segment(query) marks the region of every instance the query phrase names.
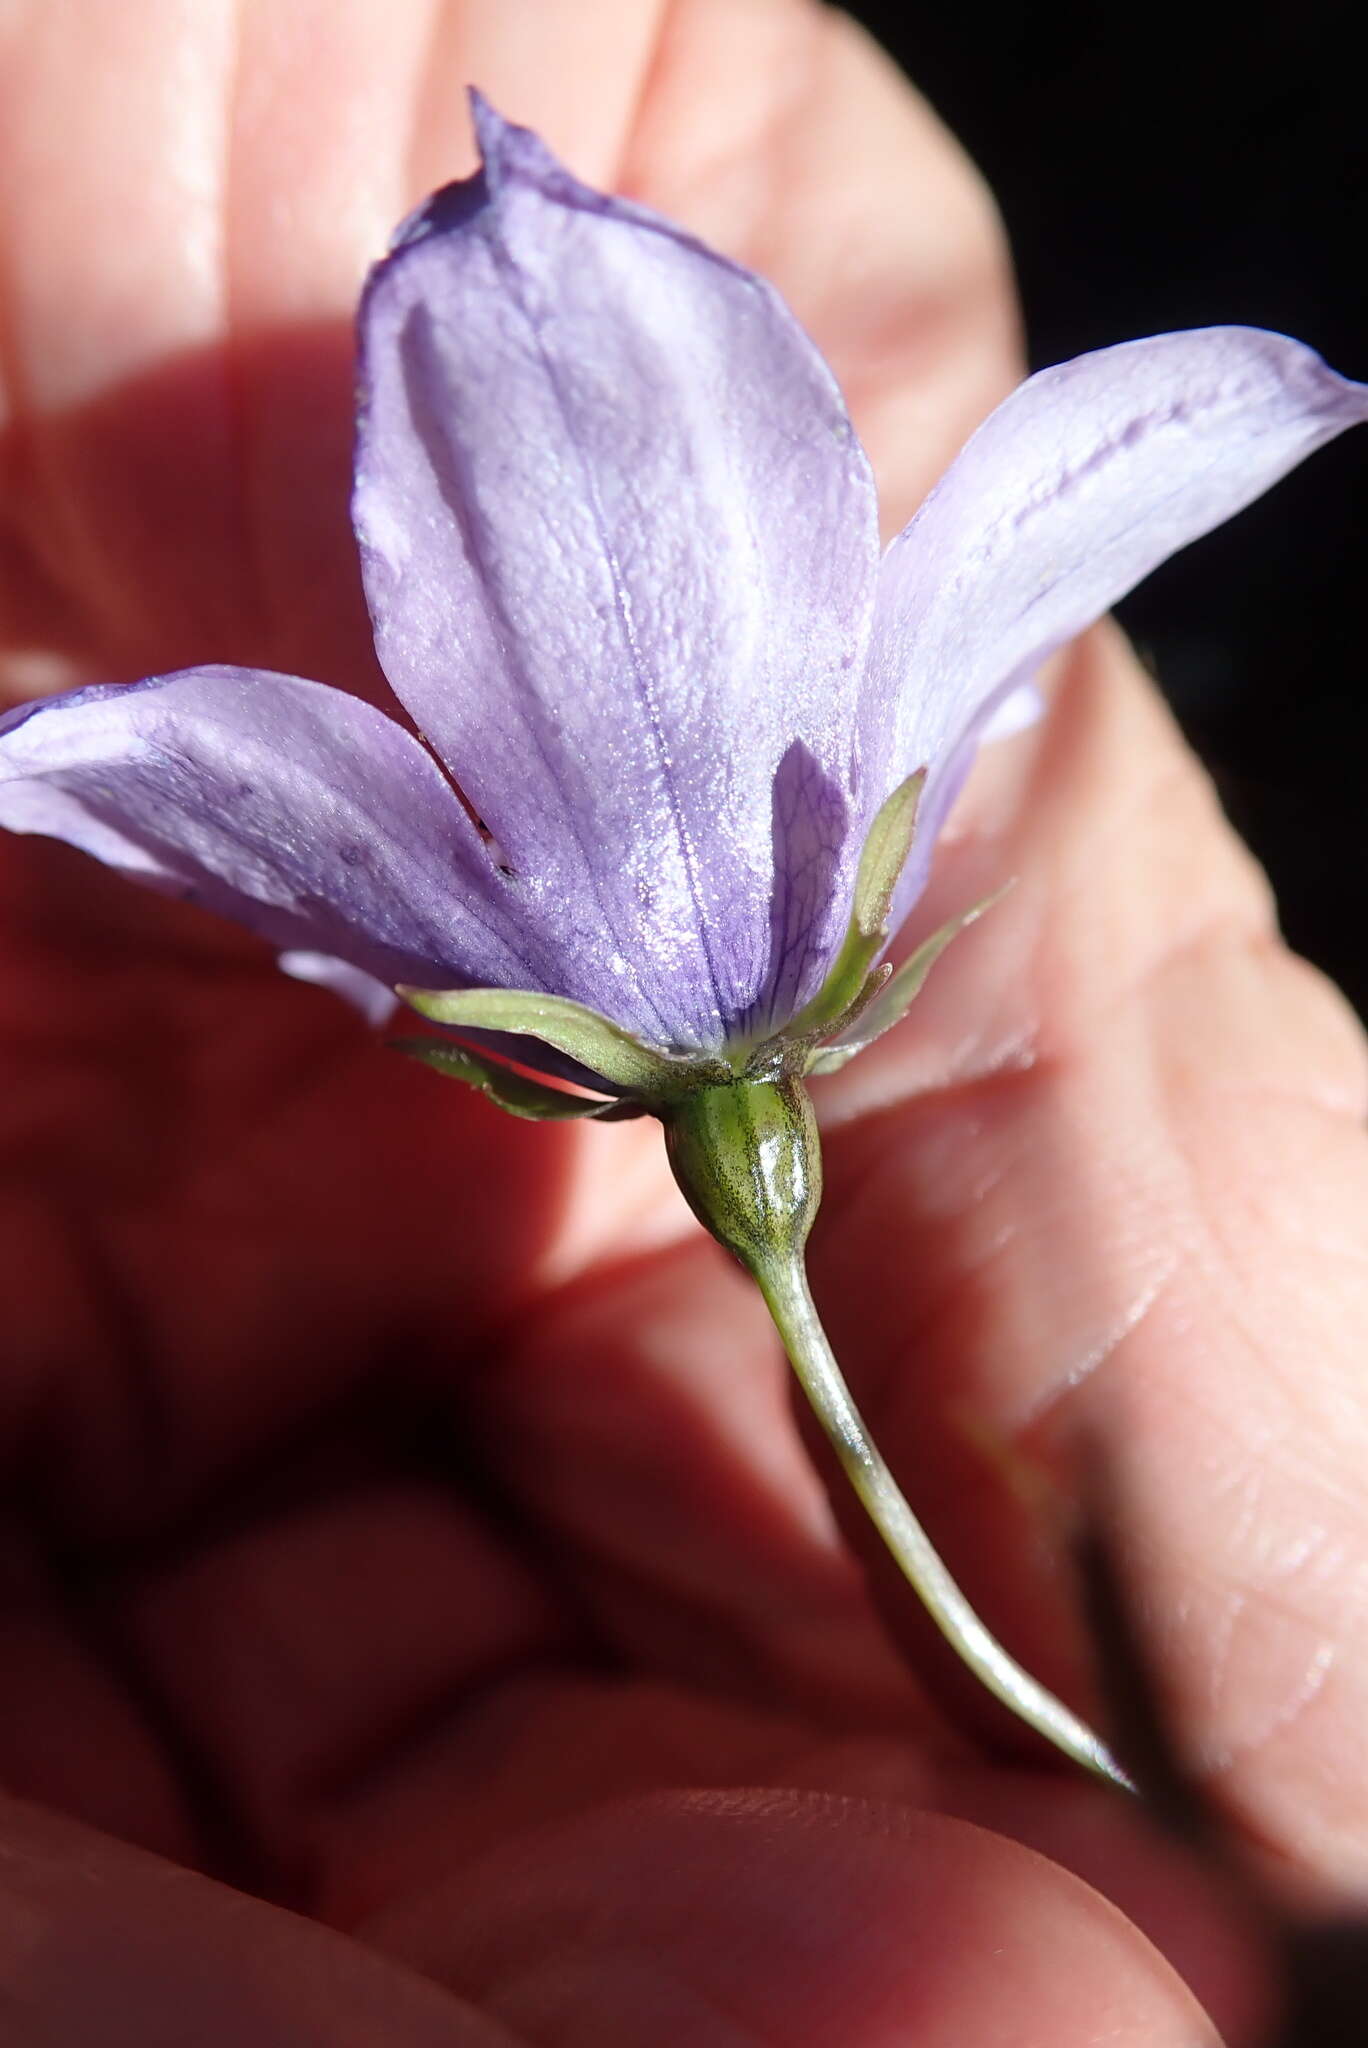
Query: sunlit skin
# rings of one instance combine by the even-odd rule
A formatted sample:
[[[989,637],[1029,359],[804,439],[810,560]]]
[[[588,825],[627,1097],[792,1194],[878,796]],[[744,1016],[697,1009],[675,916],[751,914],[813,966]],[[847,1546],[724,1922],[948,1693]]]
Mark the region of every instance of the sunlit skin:
[[[1264,1988],[1242,1941],[1115,1797],[1056,1764],[959,1678],[830,1469],[809,1465],[763,1308],[674,1193],[654,1124],[534,1129],[382,1049],[331,996],[284,981],[256,942],[46,843],[0,842],[0,1214],[4,1315],[0,1775],[21,1804],[0,1808],[0,2036],[91,2048],[116,2012],[129,2039],[404,2048],[670,2043],[1176,2048],[1248,2034]],[[1015,874],[1015,890],[947,953],[907,1023],[817,1093],[828,1190],[810,1248],[814,1293],[881,1447],[983,1614],[1032,1671],[1096,1714],[1064,1551],[1084,1443],[1105,1455],[1119,1553],[1186,1744],[1271,1869],[1339,1900],[1368,1888],[1368,1507],[1368,1180],[1362,1039],[1340,1000],[1277,942],[1267,889],[1119,634],[1102,628],[1059,669],[1046,724],[985,757],[947,837],[909,942]],[[1009,272],[990,202],[931,114],[847,23],[787,0],[543,0],[536,6],[138,0],[112,9],[18,0],[0,26],[0,615],[5,696],[230,658],[377,690],[347,517],[351,308],[364,267],[407,206],[472,163],[462,90],[471,78],[592,180],[654,203],[778,282],[843,379],[895,527],[1020,368]]]

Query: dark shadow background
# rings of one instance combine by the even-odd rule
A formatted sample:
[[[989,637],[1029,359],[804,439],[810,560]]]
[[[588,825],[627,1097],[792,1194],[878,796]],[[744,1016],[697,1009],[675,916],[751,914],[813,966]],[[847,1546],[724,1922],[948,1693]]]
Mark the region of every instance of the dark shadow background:
[[[1345,373],[1368,379],[1368,98],[1349,6],[1292,0],[1265,14],[1194,1],[1187,10],[1054,4],[1014,8],[859,4],[850,8],[890,50],[983,167],[1006,218],[1022,288],[1033,368],[1134,335],[1232,321],[1276,328],[1308,341]],[[1290,941],[1333,975],[1368,1016],[1368,882],[1363,863],[1367,686],[1361,619],[1368,547],[1368,434],[1361,428],[1315,458],[1251,510],[1159,571],[1119,611],[1215,777],[1228,810],[1272,874]]]

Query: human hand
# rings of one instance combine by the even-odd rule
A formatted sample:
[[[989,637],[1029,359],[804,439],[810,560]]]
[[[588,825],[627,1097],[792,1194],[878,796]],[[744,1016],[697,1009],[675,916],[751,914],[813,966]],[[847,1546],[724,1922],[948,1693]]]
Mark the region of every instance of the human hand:
[[[1144,1927],[1234,2029],[1249,1999],[1243,1955],[1118,1803],[1056,1772],[947,1671],[837,1486],[831,1498],[906,1651],[893,1654],[791,1432],[785,1384],[756,1303],[681,1213],[651,1127],[527,1131],[382,1052],[327,997],[283,982],[253,943],[40,843],[5,842],[0,874],[5,955],[8,1579],[0,1764],[12,1789],[107,1833],[16,1810],[5,1842],[20,1938],[3,1966],[16,2040],[621,2040],[975,2041],[1191,2043],[1202,2024]],[[1014,1459],[1050,1468],[1062,1510],[1076,1431],[1107,1446],[1125,1554],[1188,1739],[1257,1836],[1322,1882],[1360,1882],[1366,1843],[1358,1746],[1365,1676],[1351,1630],[1362,1566],[1355,1219],[1365,1210],[1360,1041],[1333,998],[1273,944],[1264,891],[1119,640],[1101,633],[1069,665],[1046,726],[987,759],[944,849],[925,927],[1015,872],[1011,901],[946,957],[911,1023],[826,1088],[828,1201],[811,1250],[818,1297],[876,1433],[982,1608],[1029,1665],[1086,1705],[1085,1661],[1060,1564],[1057,1518],[1013,1492]],[[7,518],[0,556],[10,692],[227,656],[376,689],[346,516],[351,309],[361,271],[407,203],[468,165],[462,87],[472,77],[596,181],[622,184],[775,277],[842,376],[896,525],[1016,370],[1007,273],[988,206],[944,135],[839,20],[772,5],[547,11],[531,53],[509,9],[313,12],[18,11],[6,31]],[[209,1869],[266,1901],[252,1908],[173,1866]]]

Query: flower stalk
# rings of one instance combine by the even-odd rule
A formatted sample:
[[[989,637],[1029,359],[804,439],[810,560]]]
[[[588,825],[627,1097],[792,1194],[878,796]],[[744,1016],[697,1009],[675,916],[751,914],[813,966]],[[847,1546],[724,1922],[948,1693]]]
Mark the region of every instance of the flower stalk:
[[[708,1230],[745,1265],[763,1295],[794,1371],[848,1480],[904,1576],[947,1642],[989,1692],[1066,1756],[1099,1777],[1131,1790],[1131,1783],[1098,1735],[1018,1663],[990,1632],[946,1567],[871,1438],[822,1327],[807,1281],[804,1247],[822,1195],[820,1141],[808,1093],[801,1079],[702,1088],[664,1119],[671,1168],[692,1208]]]

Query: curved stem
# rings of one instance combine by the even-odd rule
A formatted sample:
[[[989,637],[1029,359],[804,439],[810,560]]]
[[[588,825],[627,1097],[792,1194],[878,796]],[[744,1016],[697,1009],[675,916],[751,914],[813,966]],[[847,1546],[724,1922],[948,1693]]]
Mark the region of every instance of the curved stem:
[[[800,1255],[768,1260],[752,1268],[796,1374],[848,1478],[903,1573],[946,1640],[991,1693],[1062,1752],[1103,1779],[1133,1791],[1133,1785],[1098,1736],[1063,1703],[1021,1667],[988,1630],[941,1560],[871,1439],[834,1356],[813,1304]]]

